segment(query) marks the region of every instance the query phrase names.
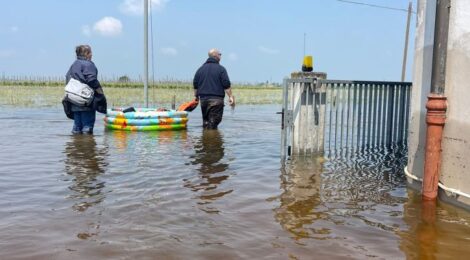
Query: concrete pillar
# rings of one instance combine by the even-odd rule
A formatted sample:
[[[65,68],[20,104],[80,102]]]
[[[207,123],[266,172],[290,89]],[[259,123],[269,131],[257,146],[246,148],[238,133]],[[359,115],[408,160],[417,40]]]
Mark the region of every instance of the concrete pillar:
[[[323,151],[323,140],[325,101],[325,91],[321,86],[313,83],[315,79],[326,79],[327,74],[322,72],[295,72],[291,74],[291,79],[304,79],[311,83],[295,83],[291,84],[290,89],[292,100],[293,129],[292,130],[292,154],[296,154],[300,155],[305,154],[311,154],[319,151]],[[322,100],[323,104],[319,101]]]
[[[435,0],[428,1],[419,1],[417,11],[417,24],[416,31],[414,63],[413,83],[411,99],[410,118],[408,142],[408,161],[407,170],[413,175],[420,179],[423,179],[426,136],[426,108],[427,96],[430,92],[432,69],[433,43],[434,39],[434,28],[435,8],[436,4]],[[420,191],[422,183],[414,181],[412,178],[408,178],[409,185]]]

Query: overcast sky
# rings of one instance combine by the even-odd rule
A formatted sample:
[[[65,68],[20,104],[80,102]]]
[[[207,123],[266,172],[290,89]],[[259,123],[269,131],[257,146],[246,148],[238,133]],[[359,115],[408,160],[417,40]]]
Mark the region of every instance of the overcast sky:
[[[152,0],[152,25],[154,70],[156,79],[166,79],[191,80],[196,70],[207,58],[207,51],[211,48],[219,48],[222,53],[222,63],[227,69],[231,80],[235,82],[263,82],[268,81],[281,82],[284,77],[301,68],[304,45],[304,32],[306,36],[306,53],[314,56],[314,70],[328,73],[329,79],[400,81],[407,12],[330,0]],[[143,72],[143,0],[3,0],[0,20],[0,73],[7,76],[63,76],[75,58],[74,47],[79,44],[91,44],[94,54],[93,59],[99,70],[100,76],[115,77],[126,75],[136,79]],[[352,1],[403,9],[407,8],[409,0],[352,0]],[[407,80],[411,80],[416,15],[412,15]],[[416,9],[416,0],[413,0],[413,9]]]

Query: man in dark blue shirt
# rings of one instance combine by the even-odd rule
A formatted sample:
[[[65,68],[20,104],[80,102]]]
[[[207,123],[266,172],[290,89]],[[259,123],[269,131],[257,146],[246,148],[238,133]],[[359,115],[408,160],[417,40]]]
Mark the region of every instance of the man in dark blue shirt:
[[[218,49],[212,49],[208,53],[209,57],[206,61],[197,71],[193,81],[193,85],[196,99],[200,100],[203,120],[203,125],[204,129],[217,129],[218,125],[222,120],[223,115],[224,101],[225,94],[227,94],[229,98],[229,106],[235,106],[235,100],[231,90],[231,84],[226,69],[219,64],[222,55]]]

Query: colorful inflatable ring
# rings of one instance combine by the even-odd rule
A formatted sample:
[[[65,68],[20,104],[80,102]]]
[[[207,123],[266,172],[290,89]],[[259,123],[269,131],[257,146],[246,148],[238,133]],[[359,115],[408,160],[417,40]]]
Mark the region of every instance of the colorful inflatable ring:
[[[149,119],[172,118],[185,118],[188,116],[188,112],[184,111],[177,111],[173,110],[169,111],[158,111],[154,110],[148,111],[141,111],[122,113],[124,112],[108,109],[107,114],[108,117],[122,118],[129,119]]]
[[[151,119],[153,118],[147,119],[131,119],[121,118],[109,117],[105,117],[104,119],[105,123],[110,124],[118,125],[131,126],[135,126],[156,125],[163,125],[182,124],[186,124],[188,120],[188,118],[167,118]]]
[[[150,125],[132,126],[128,125],[128,126],[121,125],[109,124],[105,123],[105,127],[108,129],[114,130],[135,131],[151,131],[172,130],[179,130],[186,129],[187,125],[186,124],[182,124],[162,125]]]

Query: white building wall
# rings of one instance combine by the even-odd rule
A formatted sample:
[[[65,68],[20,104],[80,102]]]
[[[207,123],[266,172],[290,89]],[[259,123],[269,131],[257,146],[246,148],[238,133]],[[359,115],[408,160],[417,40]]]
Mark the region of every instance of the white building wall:
[[[448,100],[447,118],[443,138],[440,183],[444,186],[466,194],[470,194],[470,0],[451,0],[446,76],[445,94]],[[426,128],[425,120],[427,95],[430,91],[431,81],[432,52],[433,44],[436,0],[418,0],[418,21],[417,25],[411,114],[409,137],[409,156],[407,169],[408,173],[419,178],[423,178]],[[462,205],[470,205],[470,200],[464,196],[458,196],[451,192],[444,192],[440,188],[440,197],[463,203]],[[408,179],[414,188],[421,189],[421,183]]]
[[[442,161],[440,182],[446,186],[459,190],[470,195],[470,0],[452,0],[451,3],[447,59],[446,78],[446,85],[445,94],[448,99],[447,119],[444,131],[442,147]],[[470,205],[470,199],[465,199],[462,195],[458,200]]]
[[[409,156],[407,169],[412,174],[419,178],[423,178],[424,164],[426,125],[425,121],[427,96],[431,88],[432,61],[433,53],[434,27],[436,0],[422,0],[418,2],[416,35],[415,42],[414,68],[413,77],[413,83],[410,113],[410,120],[408,142],[408,152]],[[411,182],[411,179],[408,179],[415,189],[421,189],[421,182]]]

